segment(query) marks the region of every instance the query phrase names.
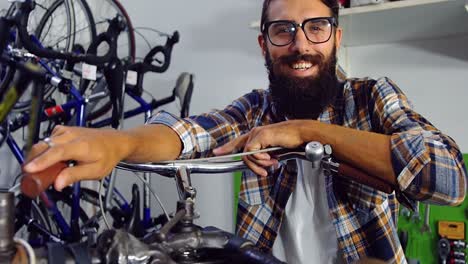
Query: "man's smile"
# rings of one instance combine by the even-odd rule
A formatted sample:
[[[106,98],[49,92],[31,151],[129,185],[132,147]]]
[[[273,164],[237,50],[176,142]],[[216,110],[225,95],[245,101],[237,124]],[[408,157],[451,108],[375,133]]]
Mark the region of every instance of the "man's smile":
[[[313,63],[313,62],[302,60],[298,60],[300,61],[296,61],[288,63],[284,63],[282,69],[285,74],[296,77],[302,77],[315,76],[318,72],[318,65]]]

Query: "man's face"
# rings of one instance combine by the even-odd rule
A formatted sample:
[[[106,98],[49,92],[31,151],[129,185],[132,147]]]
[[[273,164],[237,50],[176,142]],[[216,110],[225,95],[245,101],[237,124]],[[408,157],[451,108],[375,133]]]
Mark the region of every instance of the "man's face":
[[[283,114],[293,118],[316,118],[322,110],[336,95],[336,76],[335,72],[336,60],[336,50],[339,46],[341,39],[341,29],[333,28],[331,37],[327,42],[316,44],[309,41],[301,28],[297,28],[295,39],[290,44],[283,46],[275,46],[267,39],[260,35],[259,40],[265,59],[270,81],[270,87],[274,100],[278,105]],[[270,3],[267,21],[288,20],[300,23],[307,19],[319,17],[332,17],[331,10],[320,0],[275,0]]]

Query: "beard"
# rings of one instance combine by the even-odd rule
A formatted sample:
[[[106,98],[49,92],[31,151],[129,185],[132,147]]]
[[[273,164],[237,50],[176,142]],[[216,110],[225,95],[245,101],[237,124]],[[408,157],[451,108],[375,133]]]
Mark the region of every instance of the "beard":
[[[270,83],[269,87],[272,97],[272,99],[278,113],[283,116],[293,119],[317,119],[326,107],[335,101],[339,91],[339,86],[336,74],[336,48],[333,48],[331,55],[327,60],[322,54],[311,55],[309,54],[295,54],[282,56],[273,61],[268,51],[266,53],[265,65],[267,69]],[[317,76],[303,77],[298,77],[288,76],[280,72],[280,66],[288,66],[297,61],[302,61],[309,62],[318,67],[318,72]]]

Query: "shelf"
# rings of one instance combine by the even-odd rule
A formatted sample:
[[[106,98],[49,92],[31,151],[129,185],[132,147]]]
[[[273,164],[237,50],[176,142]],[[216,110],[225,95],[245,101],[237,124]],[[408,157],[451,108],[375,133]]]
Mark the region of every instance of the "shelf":
[[[343,29],[343,45],[348,47],[353,46],[358,46],[414,40],[432,39],[436,39],[448,36],[463,35],[468,34],[468,0],[404,0],[380,4],[349,8],[340,10],[340,24]],[[249,26],[258,30],[259,26],[259,21],[254,21]]]
[[[340,23],[343,28],[343,46],[357,46],[413,40],[432,39],[437,39],[448,36],[461,35],[468,34],[468,13],[466,9],[466,0],[405,0],[401,1],[384,3],[379,5],[356,7],[342,10],[340,17]]]

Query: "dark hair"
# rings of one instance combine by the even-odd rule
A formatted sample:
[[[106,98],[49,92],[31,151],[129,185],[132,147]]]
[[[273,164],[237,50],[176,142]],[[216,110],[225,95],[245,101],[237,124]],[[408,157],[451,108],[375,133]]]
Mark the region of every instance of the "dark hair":
[[[335,19],[337,25],[339,25],[338,15],[339,7],[338,0],[321,0],[325,5],[329,7],[332,13],[332,15]],[[266,23],[268,18],[267,13],[270,5],[273,0],[264,0],[262,10],[260,25],[260,30],[263,30],[263,26],[265,22]]]

